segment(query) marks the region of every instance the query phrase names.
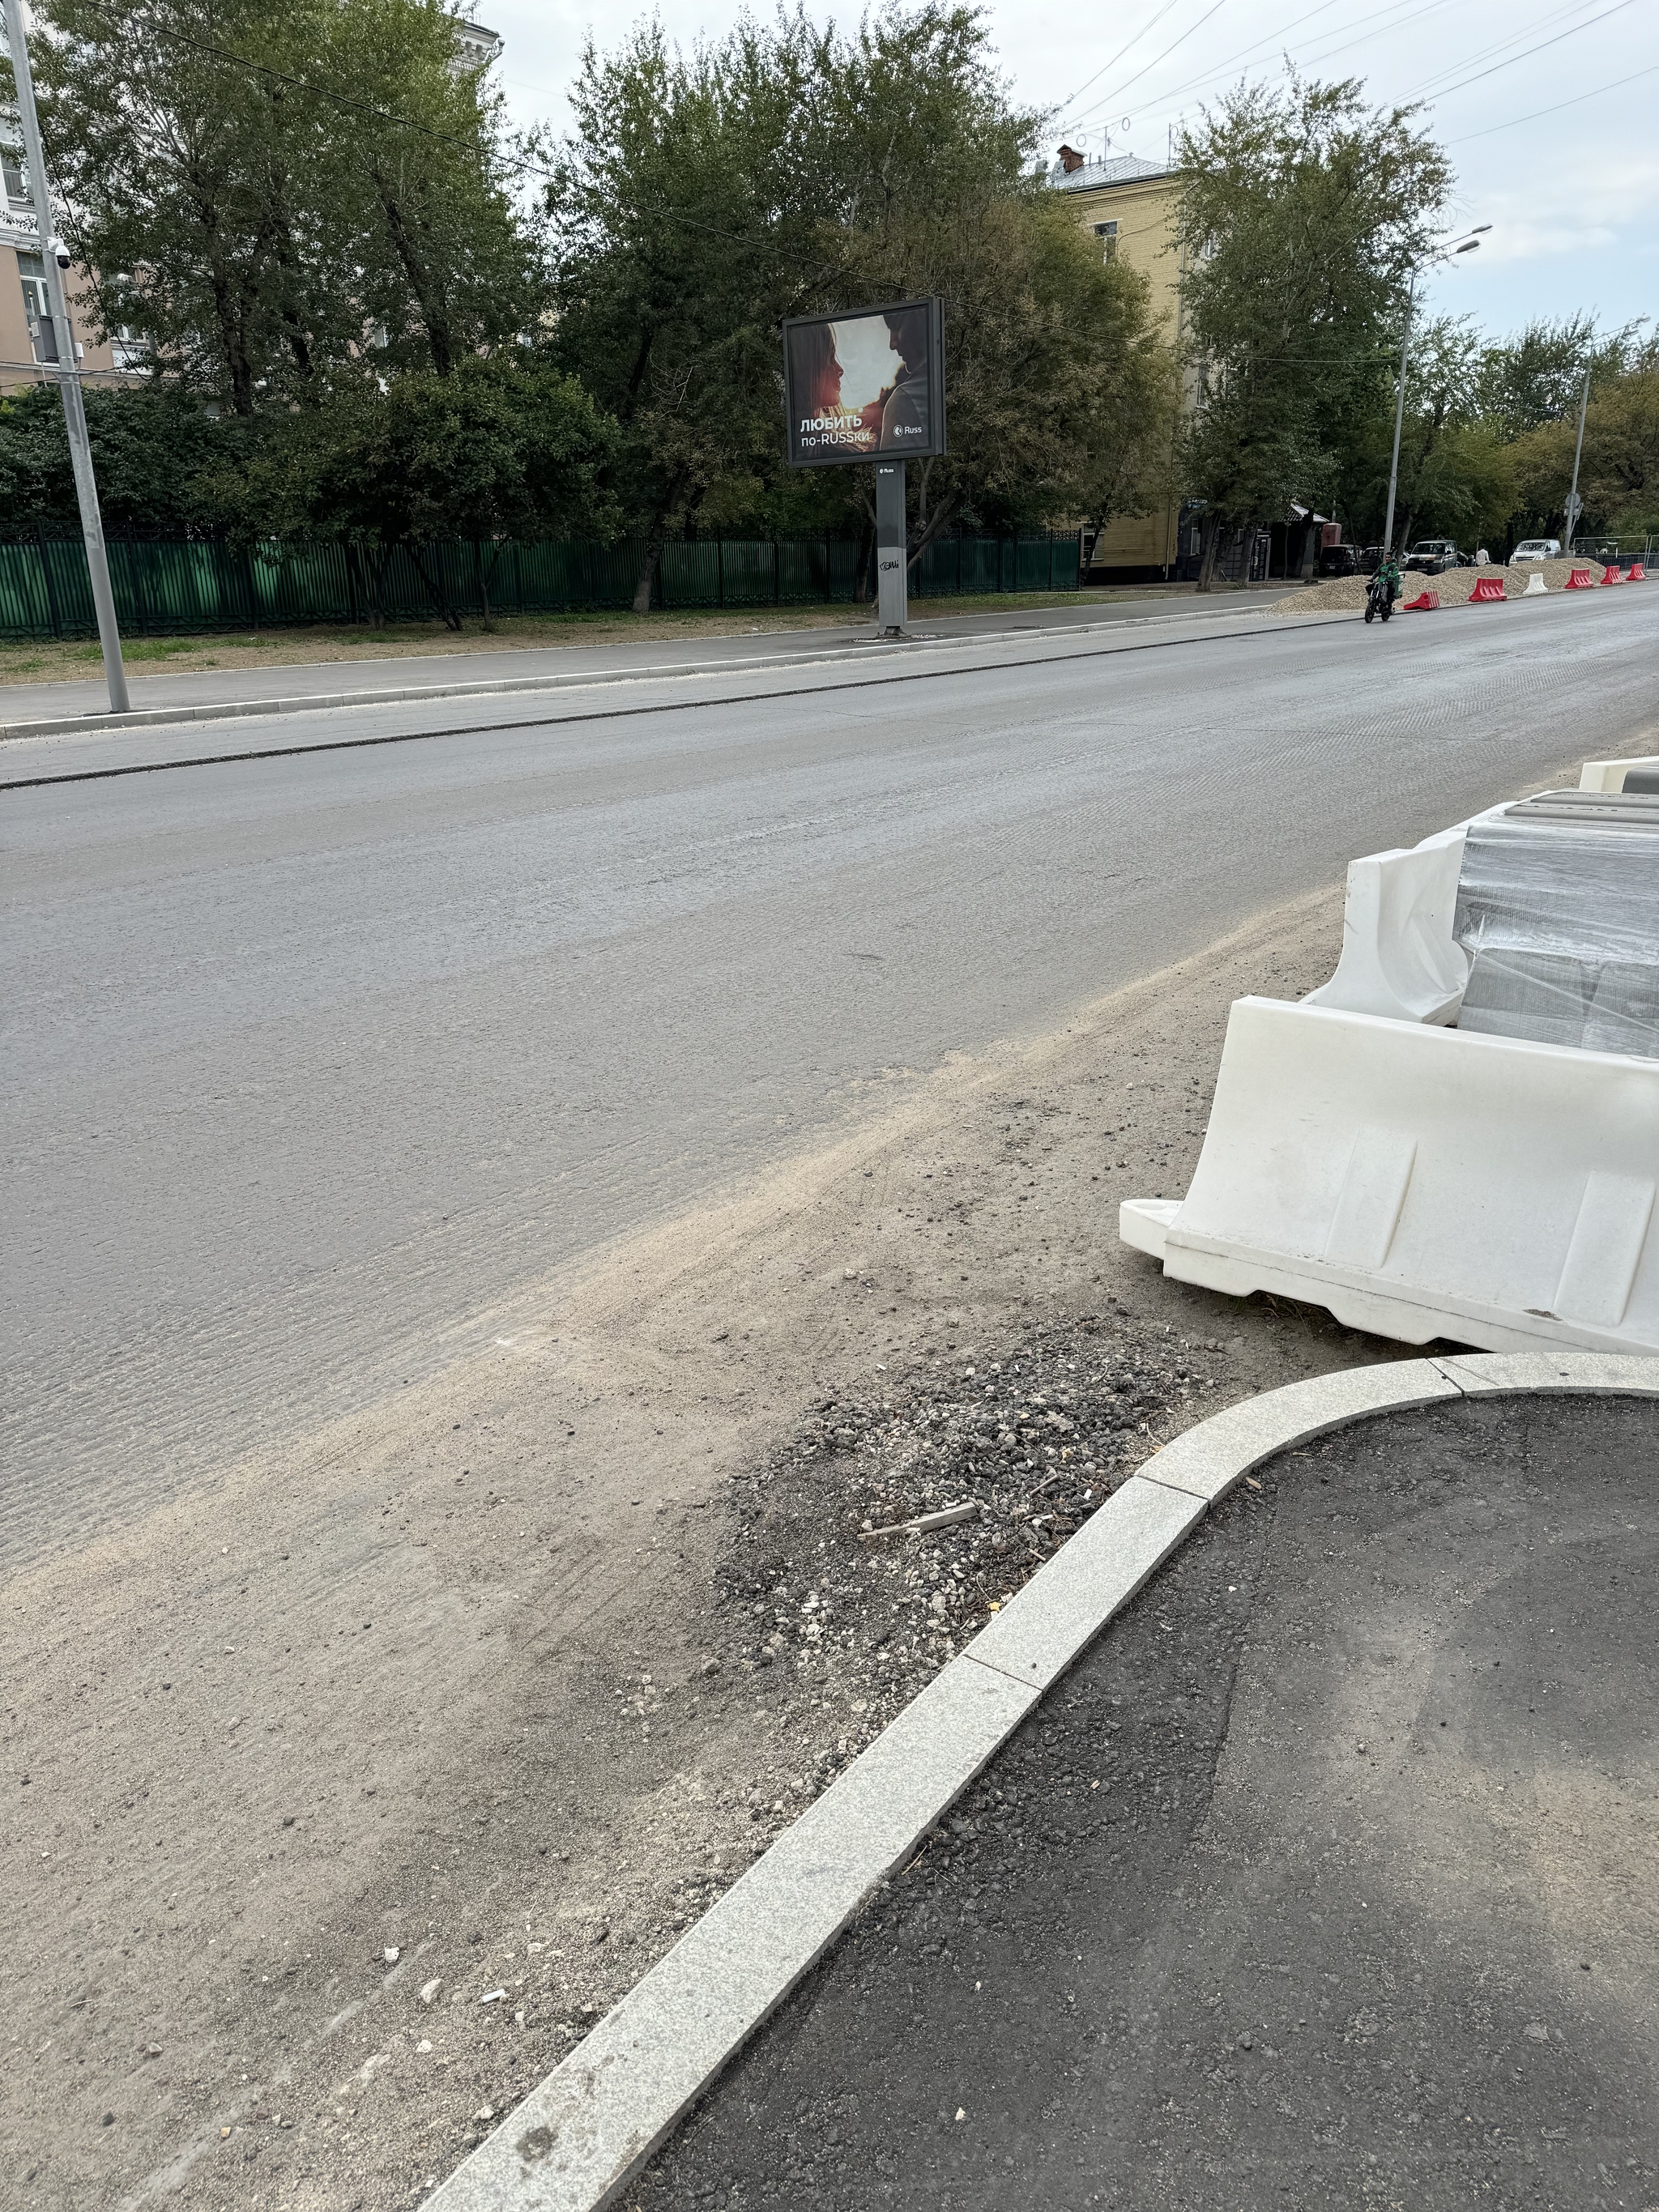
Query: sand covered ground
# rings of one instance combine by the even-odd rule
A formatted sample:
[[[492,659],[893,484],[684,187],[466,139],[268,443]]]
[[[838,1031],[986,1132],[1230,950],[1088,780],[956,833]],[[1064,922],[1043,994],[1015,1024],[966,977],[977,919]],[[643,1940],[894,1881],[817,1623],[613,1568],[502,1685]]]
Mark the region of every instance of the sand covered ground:
[[[1442,608],[1465,605],[1480,578],[1497,575],[1504,580],[1507,599],[1522,597],[1534,574],[1542,573],[1547,592],[1561,589],[1575,566],[1587,569],[1598,586],[1605,572],[1601,563],[1594,560],[1555,559],[1508,567],[1495,563],[1484,568],[1464,568],[1427,578],[1411,572],[1404,577],[1404,598],[1410,599],[1425,586],[1437,592]],[[1297,587],[1267,610],[1272,613],[1298,614],[1324,611],[1363,611],[1369,579],[1362,575],[1330,580]]]

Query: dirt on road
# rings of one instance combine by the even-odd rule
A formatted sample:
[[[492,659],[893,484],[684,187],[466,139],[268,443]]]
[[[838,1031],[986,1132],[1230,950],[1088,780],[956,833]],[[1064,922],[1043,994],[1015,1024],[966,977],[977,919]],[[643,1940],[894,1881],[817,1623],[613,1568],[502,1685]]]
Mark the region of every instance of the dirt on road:
[[[871,1099],[834,1143],[594,1260],[500,1314],[489,1355],[325,1432],[225,1471],[216,1487],[21,1573],[7,1590],[0,1936],[11,1994],[0,2123],[0,2201],[47,2212],[114,2206],[378,2208],[416,2203],[1096,1501],[1168,1434],[1237,1397],[1395,1352],[1311,1311],[1173,1285],[1115,1237],[1119,1198],[1182,1193],[1198,1152],[1230,1000],[1246,991],[1297,996],[1331,972],[1342,924],[1335,890],[1261,916],[1218,947],[1102,1001],[1047,1041],[945,1066],[892,1106]],[[876,1538],[861,1529],[966,1502],[975,1513],[935,1534]]]

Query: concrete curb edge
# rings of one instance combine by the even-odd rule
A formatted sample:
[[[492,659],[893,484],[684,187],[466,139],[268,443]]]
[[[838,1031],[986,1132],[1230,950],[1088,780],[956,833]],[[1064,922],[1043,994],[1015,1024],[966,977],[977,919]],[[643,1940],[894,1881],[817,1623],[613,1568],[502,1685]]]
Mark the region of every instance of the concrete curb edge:
[[[1388,1361],[1279,1388],[1205,1419],[1154,1453],[896,1717],[425,2202],[442,2212],[602,2212],[616,2202],[702,2093],[848,1924],[872,1889],[900,1863],[1063,1673],[1217,1504],[1256,1466],[1297,1443],[1375,1415],[1473,1396],[1557,1391],[1659,1396],[1659,1358],[1565,1352],[1457,1355]]]
[[[982,647],[988,643],[1031,637],[1093,636],[1102,631],[1136,629],[1149,623],[1247,620],[1262,611],[1250,608],[1230,611],[1206,610],[1198,615],[1149,615],[1018,630],[976,632],[944,638],[922,635],[890,641],[861,637],[736,660],[671,663],[638,668],[545,672],[528,677],[501,676],[449,684],[437,683],[265,699],[134,708],[122,714],[93,712],[0,724],[0,745],[56,736],[95,734],[252,717],[532,691],[552,691],[632,682],[664,681],[781,670],[867,658],[872,649],[883,658],[940,647]],[[1307,622],[1334,619],[1313,609]]]

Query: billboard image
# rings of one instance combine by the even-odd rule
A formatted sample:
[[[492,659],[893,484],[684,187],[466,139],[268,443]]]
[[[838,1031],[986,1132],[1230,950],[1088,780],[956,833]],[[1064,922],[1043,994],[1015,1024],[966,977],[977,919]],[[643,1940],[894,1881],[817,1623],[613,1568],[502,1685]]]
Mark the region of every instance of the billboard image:
[[[783,325],[789,462],[796,467],[905,459],[941,453],[945,450],[941,301],[926,299],[836,315],[790,319]]]

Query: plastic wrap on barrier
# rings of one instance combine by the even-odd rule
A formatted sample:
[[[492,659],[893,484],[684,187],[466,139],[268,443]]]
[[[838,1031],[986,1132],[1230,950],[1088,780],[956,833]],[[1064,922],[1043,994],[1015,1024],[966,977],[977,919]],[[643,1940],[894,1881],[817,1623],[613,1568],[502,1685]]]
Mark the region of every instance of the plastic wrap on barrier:
[[[1517,820],[1512,814],[1472,825],[1466,840],[1454,921],[1454,935],[1472,960],[1460,1017],[1459,1028],[1580,1048],[1659,1059],[1659,830],[1638,824],[1583,828],[1566,823]]]
[[[1474,957],[1459,1015],[1459,1029],[1589,1050],[1659,1058],[1659,969],[1619,963],[1583,960],[1562,954],[1484,949]]]

